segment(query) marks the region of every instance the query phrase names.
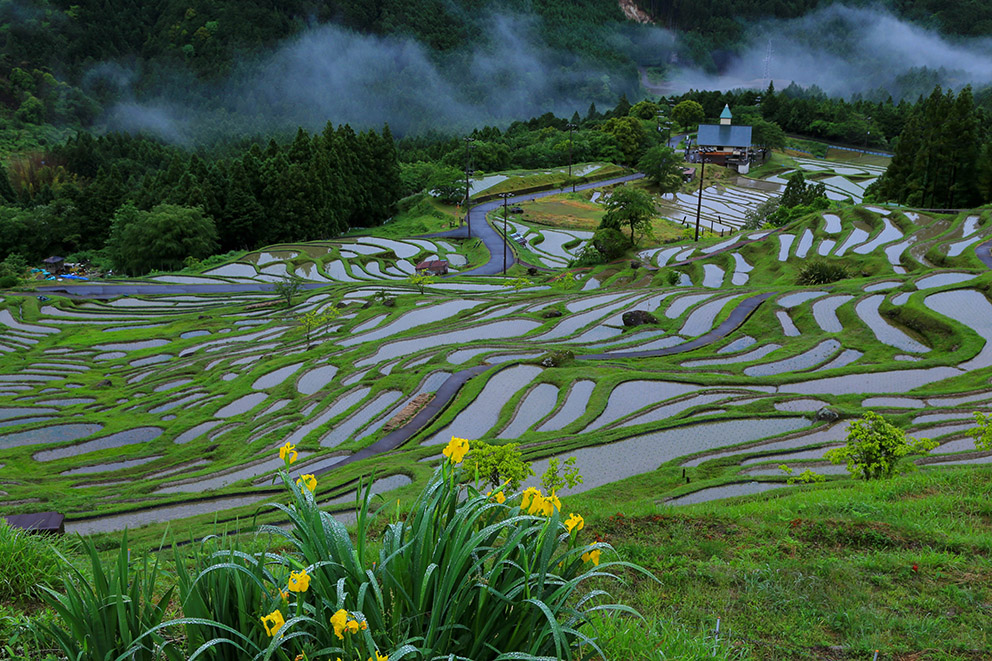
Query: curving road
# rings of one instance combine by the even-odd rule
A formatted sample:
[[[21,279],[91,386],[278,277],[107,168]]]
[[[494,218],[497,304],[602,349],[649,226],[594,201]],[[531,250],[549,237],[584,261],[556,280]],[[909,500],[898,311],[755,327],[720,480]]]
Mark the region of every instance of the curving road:
[[[501,233],[485,221],[486,215],[503,205],[502,199],[499,199],[470,207],[470,217],[472,221],[473,236],[482,240],[490,254],[489,261],[478,267],[458,273],[457,275],[496,275],[503,273],[504,240]],[[575,186],[576,191],[602,187],[635,180],[645,177],[641,172],[630,175]],[[510,206],[522,202],[563,193],[564,188],[513,196],[507,199],[506,204]],[[468,227],[462,227],[451,231],[427,235],[429,237],[468,238]],[[513,251],[507,245],[506,256],[506,268],[512,266],[515,262]]]

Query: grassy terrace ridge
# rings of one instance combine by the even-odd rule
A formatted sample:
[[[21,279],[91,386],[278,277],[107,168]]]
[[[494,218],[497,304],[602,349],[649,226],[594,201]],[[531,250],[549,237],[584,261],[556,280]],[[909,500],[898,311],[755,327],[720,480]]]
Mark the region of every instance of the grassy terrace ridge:
[[[189,563],[203,536],[222,534],[247,549],[286,548],[252,532],[260,524],[285,525],[286,515],[269,505],[286,499],[274,476],[277,448],[290,439],[302,455],[292,474],[319,471],[315,500],[346,525],[355,522],[355,492],[361,480],[374,479],[375,503],[389,505],[371,530],[376,540],[388,522],[413,514],[413,501],[430,479],[450,434],[496,443],[516,442],[541,473],[551,458],[578,457],[585,484],[561,491],[562,513],[581,512],[589,535],[613,543],[619,557],[648,567],[660,584],[630,574],[620,596],[648,616],[645,624],[625,619],[604,634],[609,658],[657,658],[657,648],[684,658],[866,658],[879,647],[891,658],[971,659],[992,653],[983,623],[990,611],[988,454],[971,443],[972,411],[989,409],[991,276],[974,249],[992,235],[992,209],[937,216],[840,202],[771,233],[753,230],[691,242],[677,223],[657,219],[655,235],[612,263],[574,266],[600,215],[598,190],[541,197],[510,218],[529,238],[517,256],[545,269],[533,276],[516,264],[506,277],[438,278],[419,289],[407,276],[415,262],[434,253],[464,271],[489,259],[479,240],[416,236],[453,229],[455,210],[424,196],[409,197],[391,223],[330,241],[282,244],[138,281],[176,287],[170,294],[39,300],[31,289],[3,297],[0,384],[0,500],[5,512],[64,511],[70,530],[85,531],[105,557],[113,556],[127,525],[129,547],[140,554],[176,544]],[[916,437],[933,437],[941,444],[915,474],[868,485],[849,478],[822,455],[844,441],[846,425],[871,409]],[[385,439],[384,424],[422,393],[439,393],[448,377],[481,368],[407,440],[371,458],[335,465]],[[711,332],[755,295],[770,295],[741,325],[702,348],[680,352],[679,345]],[[817,286],[795,284],[813,258],[845,267],[847,278]],[[294,272],[315,286],[295,293],[291,305],[263,290]],[[31,598],[4,602],[0,635],[15,631],[16,618],[38,606]],[[824,474],[821,485],[788,486],[780,464]],[[752,495],[728,501],[676,507],[669,499],[706,497],[713,489]],[[624,328],[620,315],[635,308],[653,313],[658,323]],[[624,353],[675,347],[670,355],[634,358]],[[771,177],[805,163],[773,159]],[[715,167],[717,186],[732,192],[738,185]],[[307,337],[302,320],[309,313],[324,315]],[[201,284],[250,290],[203,294]],[[715,648],[711,631],[720,617],[722,643]],[[840,417],[836,423],[818,417],[824,407]],[[62,425],[100,425],[80,432]]]

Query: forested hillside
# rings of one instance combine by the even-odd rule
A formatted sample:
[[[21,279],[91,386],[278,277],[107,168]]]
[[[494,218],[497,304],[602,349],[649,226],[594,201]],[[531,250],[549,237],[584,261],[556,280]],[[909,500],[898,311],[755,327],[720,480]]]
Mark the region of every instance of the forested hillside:
[[[322,133],[311,136],[301,129],[291,143],[281,145],[271,140],[265,149],[254,143],[226,157],[220,154],[200,156],[144,138],[115,134],[99,138],[83,133],[44,154],[13,159],[9,187],[0,191],[6,204],[0,207],[0,255],[16,254],[33,262],[53,252],[91,257],[100,249],[115,267],[135,275],[154,269],[181,268],[185,257],[205,258],[215,253],[291,240],[307,240],[336,236],[350,227],[379,225],[394,212],[400,189],[399,168],[390,131],[357,133],[347,126],[335,128],[330,123]],[[168,235],[158,229],[161,225],[181,228]],[[7,180],[7,173],[0,170],[0,185]]]
[[[245,96],[244,89],[226,90],[223,82],[250,77],[285,40],[318,26],[335,25],[359,34],[409,38],[422,45],[439,73],[457,84],[453,99],[486,107],[508,90],[539,86],[532,100],[548,110],[564,95],[611,105],[623,94],[639,97],[638,66],[664,71],[671,62],[698,63],[714,70],[742,45],[748,25],[765,18],[794,19],[831,3],[818,0],[733,0],[726,1],[639,0],[660,26],[675,30],[675,41],[666,41],[654,28],[628,23],[615,0],[486,0],[358,0],[266,2],[221,0],[169,0],[155,4],[127,0],[7,0],[0,3],[0,112],[5,126],[97,126],[116,103],[155,97],[172,99],[217,114],[211,121],[225,124],[225,113],[248,114],[248,110],[278,104],[272,96]],[[987,3],[938,3],[934,0],[893,0],[882,4],[901,16],[948,35],[980,35],[992,32],[992,6]],[[889,88],[924,95],[950,73],[922,72],[920,81],[904,80]],[[505,68],[487,68],[486,56],[504,60],[513,52],[533,47],[531,58]],[[272,122],[268,116],[238,120],[253,129]],[[410,96],[421,91],[397,79],[395,93]],[[817,42],[830,41],[830,25],[808,35]],[[348,118],[325,117],[307,123],[315,129],[327,121],[355,121]],[[398,61],[407,56],[405,45],[389,56]],[[538,63],[551,80],[535,81]],[[144,117],[142,126],[153,125],[162,118]],[[849,5],[878,5],[854,0]],[[423,117],[418,127],[430,126]],[[230,135],[230,127],[217,133]]]

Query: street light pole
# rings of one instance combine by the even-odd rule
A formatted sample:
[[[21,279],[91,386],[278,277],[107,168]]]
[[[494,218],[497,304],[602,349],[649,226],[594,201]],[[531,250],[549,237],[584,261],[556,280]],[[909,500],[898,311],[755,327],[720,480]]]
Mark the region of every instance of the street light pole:
[[[464,138],[466,146],[466,163],[465,167],[466,187],[466,194],[465,198],[466,210],[466,215],[467,235],[470,240],[471,237],[470,210],[470,186],[469,177],[471,173],[470,164],[470,143],[474,141],[474,139],[468,136]]]
[[[575,184],[572,178],[573,149],[572,135],[575,128],[577,128],[574,124],[570,123],[567,126],[569,133],[569,165],[568,176],[572,186],[572,192],[575,193]]]
[[[510,193],[500,193],[499,195],[503,200],[503,212],[504,210],[503,219],[504,220],[503,227],[504,232],[503,259],[503,275],[506,276],[507,266],[507,222],[507,199],[513,195]]]
[[[708,159],[701,156],[701,163],[702,163],[698,193],[697,210],[695,228],[695,236],[694,241],[698,242],[699,238],[700,224],[701,208],[703,184],[705,175],[705,165]]]

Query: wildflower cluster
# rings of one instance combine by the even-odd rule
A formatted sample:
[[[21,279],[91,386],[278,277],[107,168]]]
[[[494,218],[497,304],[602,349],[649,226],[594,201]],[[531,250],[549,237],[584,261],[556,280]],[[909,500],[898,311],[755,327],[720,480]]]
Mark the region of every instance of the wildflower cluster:
[[[560,511],[561,507],[560,499],[553,492],[548,496],[543,496],[541,490],[533,487],[529,487],[523,492],[520,508],[521,510],[533,515],[551,516],[556,511]]]
[[[155,567],[133,576],[126,555],[126,538],[117,565],[121,570],[99,585],[80,573],[63,588],[82,608],[58,611],[68,624],[56,632],[65,658],[86,658],[75,631],[102,633],[81,638],[103,646],[94,658],[149,658],[148,640],[165,647],[170,660],[209,654],[213,659],[262,659],[308,661],[377,661],[451,658],[480,660],[552,658],[571,661],[602,652],[597,646],[597,619],[601,611],[632,611],[621,604],[602,603],[606,592],[585,587],[590,578],[601,582],[614,577],[605,569],[620,566],[647,574],[641,567],[620,561],[598,563],[609,546],[600,540],[588,547],[579,539],[585,523],[578,513],[562,517],[562,505],[553,486],[526,490],[516,502],[514,493],[524,478],[520,471],[483,473],[494,489],[484,495],[478,487],[480,465],[469,458],[470,441],[454,437],[445,449],[446,458],[403,517],[396,516],[372,548],[372,521],[388,507],[373,508],[372,480],[359,484],[354,532],[318,506],[313,494],[317,479],[311,474],[291,478],[286,470],[278,471],[289,501],[272,504],[291,525],[262,527],[262,532],[282,538],[280,545],[253,553],[230,541],[188,567],[188,559],[177,554],[175,576],[183,617],[162,623],[167,596],[154,606],[149,593],[157,585]],[[278,450],[287,470],[299,455],[289,442]],[[88,546],[96,575],[106,575],[94,546]],[[105,603],[121,604],[122,618],[106,617]],[[180,642],[168,640],[158,632],[182,627]],[[53,592],[52,607],[66,606],[63,597]],[[131,609],[138,602],[151,604],[145,611]]]
[[[562,505],[560,500],[553,490],[548,496],[543,495],[542,491],[535,487],[529,487],[523,491],[521,497],[520,510],[530,515],[536,515],[550,517],[561,510]],[[459,463],[461,459],[469,450],[469,443],[464,439],[453,437],[443,453],[447,457],[453,457],[456,449],[458,453],[458,461],[452,459],[452,463]],[[584,528],[584,519],[580,514],[572,513],[561,523],[575,542],[575,535]],[[590,563],[594,566],[599,566],[601,555],[601,550],[595,547],[591,547],[580,556],[583,563]],[[501,489],[494,496],[491,490],[484,495],[502,505],[508,500]]]
[[[344,640],[346,634],[354,634],[361,630],[368,630],[368,625],[365,619],[360,620],[344,609],[339,609],[330,617],[330,622],[338,639]]]

